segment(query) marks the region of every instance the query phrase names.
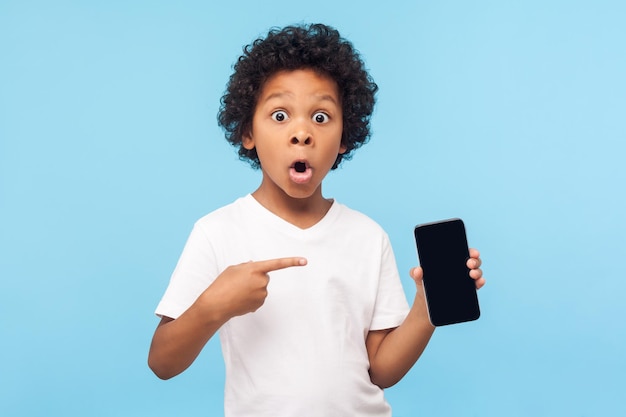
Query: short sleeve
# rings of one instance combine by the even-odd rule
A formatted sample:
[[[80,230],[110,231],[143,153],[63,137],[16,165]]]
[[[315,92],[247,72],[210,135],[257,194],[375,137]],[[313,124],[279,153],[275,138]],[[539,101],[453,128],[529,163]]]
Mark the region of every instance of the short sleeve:
[[[198,297],[213,281],[219,275],[218,271],[215,253],[205,231],[200,225],[196,223],[187,241],[165,292],[155,312],[159,316],[164,316],[176,319],[193,304]]]
[[[409,306],[401,282],[392,248],[388,236],[384,233],[381,246],[381,253],[380,276],[374,311],[370,327],[370,330],[379,330],[397,327],[403,322],[409,311]]]

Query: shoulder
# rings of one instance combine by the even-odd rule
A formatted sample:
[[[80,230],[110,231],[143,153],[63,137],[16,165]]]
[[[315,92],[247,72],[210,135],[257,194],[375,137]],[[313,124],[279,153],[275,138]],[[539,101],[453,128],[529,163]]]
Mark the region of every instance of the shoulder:
[[[188,239],[188,243],[199,243],[203,245],[222,242],[231,234],[235,232],[242,223],[246,210],[243,206],[245,197],[242,197],[228,204],[218,208],[204,215],[195,221],[192,228]]]
[[[247,195],[212,211],[198,219],[195,223],[195,227],[200,229],[211,228],[227,225],[233,222],[237,222],[241,217],[245,215],[247,200]]]
[[[363,225],[377,229],[383,230],[381,226],[377,222],[367,215],[360,211],[351,208],[346,205],[336,201],[335,200],[334,204],[343,220],[359,223]]]
[[[382,226],[370,217],[362,212],[351,208],[341,203],[335,201],[335,205],[337,206],[338,220],[344,225],[355,231],[361,231],[365,233],[369,236],[373,236],[377,235],[387,240],[387,235]]]

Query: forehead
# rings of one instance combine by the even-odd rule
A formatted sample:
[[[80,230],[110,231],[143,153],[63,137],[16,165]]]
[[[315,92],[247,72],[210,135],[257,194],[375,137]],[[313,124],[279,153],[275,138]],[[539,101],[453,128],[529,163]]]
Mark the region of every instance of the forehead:
[[[328,99],[339,104],[340,98],[337,83],[329,76],[315,71],[311,69],[299,69],[297,70],[284,70],[277,72],[268,78],[261,87],[259,98],[259,102],[270,100],[274,98],[291,98]]]

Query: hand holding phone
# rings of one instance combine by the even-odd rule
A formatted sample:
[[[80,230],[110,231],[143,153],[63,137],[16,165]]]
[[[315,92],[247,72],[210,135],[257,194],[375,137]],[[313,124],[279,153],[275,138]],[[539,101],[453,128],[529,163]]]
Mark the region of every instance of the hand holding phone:
[[[465,227],[460,218],[417,225],[414,232],[420,264],[423,270],[423,284],[430,321],[435,326],[440,326],[470,321],[478,319],[480,314],[475,281],[470,277],[467,263],[469,256]]]

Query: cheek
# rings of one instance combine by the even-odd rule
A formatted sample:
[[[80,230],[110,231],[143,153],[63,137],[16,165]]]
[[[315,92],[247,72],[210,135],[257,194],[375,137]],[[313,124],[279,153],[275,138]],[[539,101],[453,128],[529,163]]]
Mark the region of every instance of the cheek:
[[[347,151],[347,147],[344,143],[343,139],[343,129],[339,129],[337,133],[338,138],[339,142],[339,148],[337,153],[340,154],[342,154],[346,152]]]
[[[281,157],[282,153],[272,146],[265,143],[260,144],[256,143],[257,146],[254,148],[258,157],[262,164],[263,164],[267,167],[280,166],[281,164]]]

